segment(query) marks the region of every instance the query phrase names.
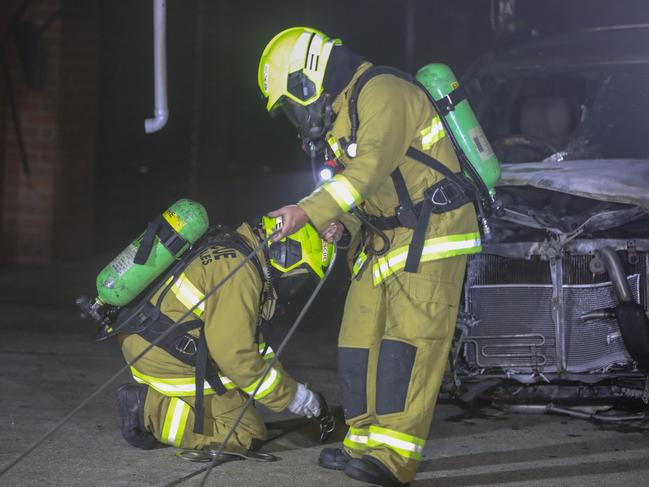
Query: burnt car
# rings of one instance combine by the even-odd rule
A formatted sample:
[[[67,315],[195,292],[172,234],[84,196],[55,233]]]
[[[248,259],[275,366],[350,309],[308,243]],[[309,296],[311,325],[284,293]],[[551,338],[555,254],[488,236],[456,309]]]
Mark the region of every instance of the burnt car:
[[[585,415],[560,403],[587,400],[604,408],[630,400],[644,409],[649,400],[649,322],[646,315],[649,297],[649,26],[622,26],[583,31],[517,45],[476,63],[462,81],[472,106],[502,163],[502,176],[496,192],[503,208],[492,217],[492,238],[484,243],[484,251],[469,258],[463,298],[452,354],[452,377],[445,389],[466,400],[478,397],[518,404],[517,408]],[[637,418],[633,416],[598,416],[605,420]]]

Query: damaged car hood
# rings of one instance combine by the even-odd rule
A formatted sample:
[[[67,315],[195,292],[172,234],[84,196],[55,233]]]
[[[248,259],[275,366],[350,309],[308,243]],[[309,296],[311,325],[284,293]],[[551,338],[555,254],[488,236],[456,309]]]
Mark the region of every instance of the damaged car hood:
[[[547,161],[528,163],[518,163],[502,164],[499,186],[530,186],[610,202],[636,205],[649,213],[649,160],[625,160],[596,159],[592,160]]]

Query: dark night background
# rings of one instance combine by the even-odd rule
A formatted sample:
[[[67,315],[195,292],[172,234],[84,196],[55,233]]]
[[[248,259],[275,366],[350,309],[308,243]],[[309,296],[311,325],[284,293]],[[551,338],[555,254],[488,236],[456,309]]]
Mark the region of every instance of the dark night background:
[[[293,25],[314,26],[343,42],[372,62],[395,66],[412,72],[431,61],[449,64],[460,78],[472,62],[492,50],[539,36],[597,26],[649,22],[647,0],[547,0],[541,1],[453,0],[394,0],[243,2],[224,0],[167,0],[168,84],[170,117],[167,126],[153,136],[144,134],[143,122],[153,111],[152,3],[144,0],[35,0],[30,2],[6,0],[0,2],[4,53],[13,91],[6,75],[0,83],[0,213],[2,220],[1,262],[30,264],[73,259],[94,253],[116,251],[139,233],[147,221],[180,197],[192,197],[206,205],[212,220],[231,224],[297,199],[311,190],[311,178],[291,126],[283,119],[272,120],[265,111],[257,85],[257,65],[262,48],[278,31]],[[26,81],[23,53],[14,36],[17,23],[29,21],[38,26],[51,19],[41,39],[50,61],[45,63],[48,82],[38,88]],[[27,155],[31,166],[31,184],[22,170],[10,101],[11,90],[22,122]],[[49,110],[45,128],[34,121],[29,111],[35,99]],[[515,5],[514,16],[498,17],[498,6]],[[44,141],[51,134],[52,148]],[[24,7],[17,22],[15,13]],[[26,63],[35,62],[33,52]]]

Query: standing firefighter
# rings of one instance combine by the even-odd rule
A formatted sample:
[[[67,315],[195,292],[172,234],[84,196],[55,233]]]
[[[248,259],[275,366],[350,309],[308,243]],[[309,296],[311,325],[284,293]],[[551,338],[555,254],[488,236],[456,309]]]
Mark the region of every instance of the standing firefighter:
[[[343,470],[348,476],[366,482],[389,486],[409,485],[420,463],[453,334],[467,255],[480,251],[480,236],[473,201],[448,180],[460,171],[459,161],[438,115],[421,87],[389,70],[377,70],[343,46],[341,42],[311,28],[298,27],[285,30],[272,39],[261,56],[258,81],[269,111],[282,110],[296,126],[305,148],[314,161],[334,159],[337,173],[297,204],[283,207],[269,214],[283,217],[282,237],[310,222],[322,233],[339,218],[359,243],[338,343],[339,369],[345,415],[349,429],[342,449],[323,449],[318,461],[322,467]]]
[[[195,308],[192,315],[177,326],[178,330],[144,355],[131,369],[134,379],[140,384],[126,384],[118,389],[118,402],[122,423],[122,433],[127,442],[139,448],[148,449],[161,443],[189,449],[202,449],[223,441],[250,394],[257,390],[254,398],[273,411],[288,410],[296,414],[311,417],[320,415],[321,405],[317,395],[289,376],[277,362],[264,379],[267,361],[275,355],[263,341],[257,325],[273,316],[277,296],[275,285],[280,280],[308,272],[321,280],[331,257],[331,245],[324,244],[311,225],[280,241],[271,244],[224,283],[216,292]],[[125,359],[131,362],[172,323],[182,317],[231,272],[266,237],[276,231],[276,219],[263,217],[262,224],[253,228],[244,222],[235,232],[219,232],[206,236],[207,244],[175,280],[167,282],[150,300],[159,310],[159,317],[141,333],[121,333],[119,337]],[[249,408],[227,445],[254,450],[266,436],[264,423],[255,408]]]

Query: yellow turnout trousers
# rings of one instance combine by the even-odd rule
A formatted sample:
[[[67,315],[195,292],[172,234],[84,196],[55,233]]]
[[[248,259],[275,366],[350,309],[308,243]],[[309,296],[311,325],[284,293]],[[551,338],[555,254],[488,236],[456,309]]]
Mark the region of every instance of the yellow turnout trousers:
[[[455,326],[459,300],[466,264],[466,255],[421,264],[418,273],[399,272],[377,285],[373,286],[371,269],[366,269],[359,279],[352,281],[347,297],[338,343],[339,370],[346,422],[350,426],[343,445],[352,456],[370,455],[381,461],[404,483],[412,480],[421,461]]]
[[[162,443],[180,448],[201,449],[215,443],[222,443],[230,428],[244,406],[247,396],[238,390],[231,390],[222,395],[206,395],[204,399],[204,425],[203,434],[198,434],[193,431],[195,415],[194,410],[194,397],[185,396],[179,397],[165,396],[149,386],[144,409],[144,420],[146,428]],[[262,440],[266,438],[266,429],[261,417],[255,408],[249,407],[244,415],[236,430],[227,443],[249,449],[253,440]]]

